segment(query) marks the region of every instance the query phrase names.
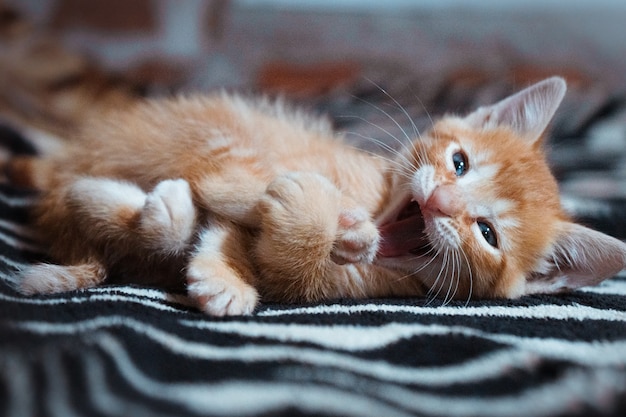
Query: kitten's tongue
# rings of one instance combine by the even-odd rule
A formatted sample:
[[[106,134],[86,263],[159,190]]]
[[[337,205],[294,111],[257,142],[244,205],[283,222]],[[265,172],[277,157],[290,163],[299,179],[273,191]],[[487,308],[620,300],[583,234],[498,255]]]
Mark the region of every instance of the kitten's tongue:
[[[384,257],[393,257],[405,255],[418,251],[428,245],[428,241],[424,236],[424,221],[420,212],[416,212],[409,216],[388,224],[381,226],[379,230],[381,237],[381,242],[379,248],[378,255]]]

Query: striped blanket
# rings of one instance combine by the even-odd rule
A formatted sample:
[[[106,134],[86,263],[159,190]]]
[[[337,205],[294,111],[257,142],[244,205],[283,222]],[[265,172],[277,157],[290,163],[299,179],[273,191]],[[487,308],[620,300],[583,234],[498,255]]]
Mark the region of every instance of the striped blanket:
[[[27,213],[36,195],[5,182],[0,185],[0,415],[10,417],[41,416],[338,416],[535,416],[622,416],[626,414],[626,275],[620,275],[599,286],[561,296],[533,296],[511,301],[477,301],[439,306],[420,299],[385,299],[333,302],[311,305],[285,305],[263,304],[251,317],[211,318],[191,308],[184,295],[135,286],[110,286],[48,296],[24,297],[12,290],[18,269],[45,256],[28,225]],[[599,211],[573,198],[572,205],[597,225],[616,231],[613,208],[603,205]],[[28,140],[10,129],[1,129],[3,149],[28,149]]]

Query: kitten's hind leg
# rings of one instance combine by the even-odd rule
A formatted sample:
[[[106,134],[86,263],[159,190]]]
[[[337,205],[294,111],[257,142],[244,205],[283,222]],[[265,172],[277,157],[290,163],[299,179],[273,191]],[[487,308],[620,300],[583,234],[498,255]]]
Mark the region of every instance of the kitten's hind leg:
[[[179,179],[177,180],[166,180],[159,183],[152,192],[147,195],[145,203],[141,210],[139,225],[141,232],[149,241],[154,243],[155,248],[175,253],[183,251],[193,234],[195,225],[196,214],[189,185],[185,180]]]
[[[106,277],[106,270],[98,261],[90,261],[81,264],[66,266],[41,263],[30,266],[20,272],[20,279],[18,283],[18,290],[22,293],[27,295],[55,293],[74,290],[82,288],[87,288],[96,286],[104,281]]]
[[[71,184],[68,193],[68,203],[77,210],[76,219],[81,222],[86,237],[91,240],[100,240],[107,244],[115,243],[118,250],[143,248],[160,253],[173,254],[182,252],[187,246],[194,232],[196,216],[188,183],[183,180],[163,180],[148,194],[132,183],[108,179],[87,177],[78,180]]]
[[[215,224],[200,233],[199,240],[186,271],[187,287],[188,294],[196,303],[201,310],[208,314],[217,316],[251,314],[256,306],[258,299],[258,293],[254,287],[255,277],[248,255],[248,245],[251,237],[244,231],[232,224]]]

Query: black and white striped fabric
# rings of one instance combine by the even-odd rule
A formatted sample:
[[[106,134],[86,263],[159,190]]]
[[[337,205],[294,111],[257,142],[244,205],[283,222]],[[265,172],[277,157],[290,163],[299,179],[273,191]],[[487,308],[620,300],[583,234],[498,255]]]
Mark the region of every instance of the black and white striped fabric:
[[[27,212],[36,195],[7,183],[0,185],[0,415],[8,417],[47,416],[339,416],[494,416],[626,416],[626,273],[598,286],[562,296],[534,296],[512,301],[479,301],[441,306],[417,299],[345,301],[293,306],[264,304],[251,317],[211,318],[189,307],[185,296],[142,287],[110,286],[49,296],[23,297],[12,289],[18,269],[43,256],[28,225]],[[587,221],[613,231],[624,230],[624,210],[619,211],[619,198],[613,206],[571,198],[572,211],[586,214]],[[3,130],[2,146],[15,149],[15,133]]]

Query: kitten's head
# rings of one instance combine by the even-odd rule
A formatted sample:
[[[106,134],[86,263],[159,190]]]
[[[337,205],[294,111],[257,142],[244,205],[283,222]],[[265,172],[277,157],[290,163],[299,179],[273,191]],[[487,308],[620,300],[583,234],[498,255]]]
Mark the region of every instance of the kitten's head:
[[[401,173],[395,174],[391,201],[377,220],[382,237],[377,263],[400,270],[420,280],[430,290],[430,295],[445,299],[477,297],[516,297],[524,294],[559,292],[583,286],[596,284],[626,267],[626,243],[571,222],[561,208],[557,184],[548,167],[542,147],[542,136],[565,94],[566,84],[562,79],[554,77],[536,84],[491,106],[483,107],[464,117],[446,117],[434,125],[432,130],[413,144],[397,161],[402,167]]]

